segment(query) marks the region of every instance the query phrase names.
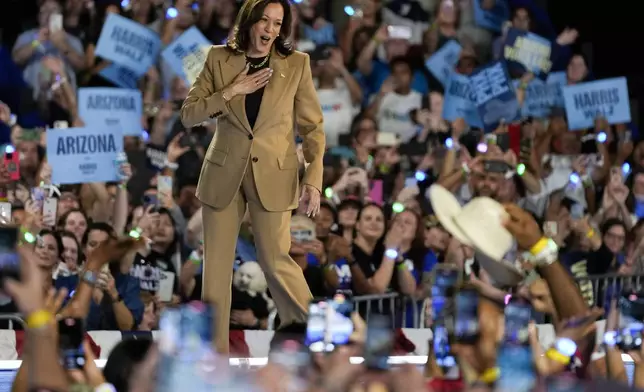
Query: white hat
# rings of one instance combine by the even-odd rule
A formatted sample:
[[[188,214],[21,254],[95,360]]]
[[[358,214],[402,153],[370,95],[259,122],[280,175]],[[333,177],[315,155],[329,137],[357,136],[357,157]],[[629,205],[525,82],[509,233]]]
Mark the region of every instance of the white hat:
[[[473,247],[478,254],[476,259],[492,278],[495,282],[506,285],[516,284],[523,278],[523,274],[512,263],[504,261],[504,257],[512,248],[514,241],[513,237],[503,225],[503,220],[507,217],[507,213],[501,204],[488,197],[476,197],[463,207],[461,207],[453,194],[441,186],[434,183],[430,188],[430,200],[435,214],[444,228],[462,244]]]

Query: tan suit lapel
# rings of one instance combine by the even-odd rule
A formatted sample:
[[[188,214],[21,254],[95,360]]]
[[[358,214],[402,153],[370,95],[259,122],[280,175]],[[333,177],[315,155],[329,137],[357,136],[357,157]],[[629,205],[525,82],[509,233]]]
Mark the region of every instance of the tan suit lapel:
[[[225,61],[221,61],[222,74],[224,83],[230,84],[237,75],[242,72],[246,64],[245,56],[241,55],[235,55],[231,53]],[[245,96],[240,96],[232,99],[229,103],[230,108],[232,112],[244,129],[252,135],[253,132],[249,123],[245,109]]]
[[[260,129],[270,117],[280,113],[276,109],[281,103],[280,101],[290,81],[292,74],[293,68],[289,68],[288,62],[286,58],[281,56],[273,49],[272,50],[269,65],[273,72],[271,78],[264,91],[257,119],[254,128],[255,131]]]

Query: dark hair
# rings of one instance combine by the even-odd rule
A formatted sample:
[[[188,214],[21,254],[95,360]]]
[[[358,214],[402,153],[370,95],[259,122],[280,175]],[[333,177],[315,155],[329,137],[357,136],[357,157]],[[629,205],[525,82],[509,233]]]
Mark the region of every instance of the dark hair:
[[[63,230],[58,232],[61,239],[61,243],[63,247],[63,252],[64,250],[64,244],[62,241],[63,238],[68,238],[72,239],[75,243],[77,247],[77,257],[76,261],[79,268],[80,267],[82,263],[83,259],[83,254],[80,243],[78,241],[75,235],[72,233],[68,231]]]
[[[627,235],[629,233],[628,229],[626,225],[621,219],[615,218],[610,218],[606,220],[605,220],[601,226],[600,227],[600,232],[604,235],[614,226],[621,226],[624,230]]]
[[[117,391],[129,391],[129,382],[132,377],[133,370],[145,359],[153,343],[152,339],[148,338],[137,337],[136,339],[126,339],[121,341],[111,350],[104,368],[103,373],[106,382],[111,383]]]
[[[66,221],[71,214],[74,213],[80,213],[85,219],[88,224],[89,224],[89,219],[88,217],[83,210],[79,209],[71,209],[61,216],[58,220],[57,225],[59,229],[64,229],[66,224]]]
[[[42,229],[38,234],[39,237],[44,237],[48,235],[52,236],[57,244],[58,249],[57,251],[59,260],[60,259],[62,259],[63,250],[63,246],[61,237],[58,232],[50,230],[51,229]]]
[[[386,224],[386,215],[385,211],[382,206],[376,203],[372,202],[371,202],[363,205],[363,206],[358,212],[356,219],[356,226],[359,221],[360,221],[364,211],[369,208],[374,208],[378,209],[381,213],[382,214],[385,226],[385,230],[382,236],[377,242],[381,242],[386,234],[387,229]],[[356,237],[358,233],[357,228],[354,228],[354,233],[353,238],[357,238]]]
[[[89,224],[87,229],[84,234],[82,240],[82,246],[86,246],[88,241],[90,232],[93,231],[101,231],[107,233],[109,238],[115,239],[117,238],[116,233],[112,227],[112,226],[107,223],[103,222],[94,222]]]
[[[393,70],[396,66],[400,64],[404,64],[409,68],[410,72],[413,72],[412,65],[408,57],[406,56],[398,56],[391,59],[389,64],[390,70]]]
[[[274,43],[276,51],[283,56],[289,56],[293,51],[293,45],[288,39],[291,33],[292,17],[290,5],[288,0],[247,0],[242,6],[237,16],[230,39],[227,42],[226,47],[233,52],[240,54],[248,50],[250,43],[250,32],[253,25],[261,20],[263,16],[263,12],[267,5],[273,3],[282,5],[284,15],[279,34]]]

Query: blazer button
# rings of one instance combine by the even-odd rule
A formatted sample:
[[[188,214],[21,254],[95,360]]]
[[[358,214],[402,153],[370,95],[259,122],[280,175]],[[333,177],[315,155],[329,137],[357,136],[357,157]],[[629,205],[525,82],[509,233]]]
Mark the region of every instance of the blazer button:
[[[248,135],[248,139],[251,140],[255,139],[254,138],[253,135]]]
[[[257,157],[253,157],[252,160],[252,162],[256,163],[257,161],[258,163],[258,158]]]

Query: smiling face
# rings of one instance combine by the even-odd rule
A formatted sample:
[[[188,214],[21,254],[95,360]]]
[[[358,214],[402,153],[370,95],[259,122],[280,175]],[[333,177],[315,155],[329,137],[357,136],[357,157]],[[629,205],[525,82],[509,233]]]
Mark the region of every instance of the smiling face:
[[[266,4],[261,17],[252,27],[250,33],[250,42],[249,55],[256,57],[267,56],[275,40],[279,35],[284,17],[284,10],[280,2]]]

